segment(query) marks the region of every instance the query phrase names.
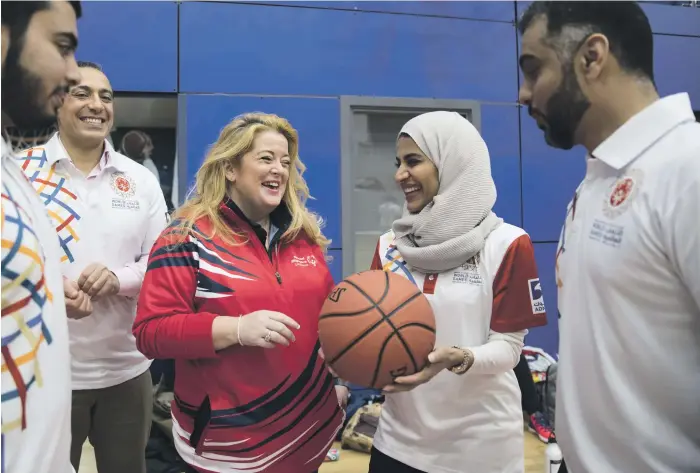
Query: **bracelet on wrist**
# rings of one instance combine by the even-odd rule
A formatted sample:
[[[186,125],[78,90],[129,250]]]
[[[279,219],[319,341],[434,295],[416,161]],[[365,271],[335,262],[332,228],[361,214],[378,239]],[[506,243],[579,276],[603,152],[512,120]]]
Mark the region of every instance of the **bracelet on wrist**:
[[[242,322],[242,315],[239,315],[238,317],[237,330],[237,341],[240,347],[245,345],[242,342],[240,335],[240,329]]]
[[[456,365],[449,368],[451,372],[455,373],[460,375],[466,373],[470,369],[474,362],[474,356],[471,350],[455,346],[453,348],[460,351],[463,355],[460,363]]]

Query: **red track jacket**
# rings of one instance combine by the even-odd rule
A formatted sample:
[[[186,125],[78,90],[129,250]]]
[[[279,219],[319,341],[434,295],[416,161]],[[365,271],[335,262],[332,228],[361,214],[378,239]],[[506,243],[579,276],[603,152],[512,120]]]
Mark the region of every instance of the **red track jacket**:
[[[221,212],[230,225],[248,234],[248,242],[239,246],[228,245],[218,238],[206,239],[193,233],[181,244],[173,245],[174,225],[165,230],[153,247],[141,292],[133,331],[139,350],[151,358],[176,359],[175,398],[172,407],[176,447],[185,461],[202,472],[225,472],[309,473],[318,469],[345,417],[338,404],[332,377],[318,353],[318,317],[325,298],[334,284],[320,248],[302,234],[290,244],[280,242],[279,237],[289,225],[290,215],[283,204],[270,217],[279,229],[267,252],[260,239],[265,237],[263,228],[249,222],[231,201],[221,205]],[[213,348],[212,325],[214,318],[221,315],[236,316],[263,309],[282,312],[299,322],[301,328],[295,331],[296,340],[288,347],[281,346],[271,349],[236,345],[218,352]],[[202,219],[195,224],[205,234],[211,233],[208,219]]]

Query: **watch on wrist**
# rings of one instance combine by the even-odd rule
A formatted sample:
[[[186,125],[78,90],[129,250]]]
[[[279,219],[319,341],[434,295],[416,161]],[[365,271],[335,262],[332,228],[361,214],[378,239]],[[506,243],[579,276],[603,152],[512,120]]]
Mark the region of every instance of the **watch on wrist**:
[[[471,367],[474,362],[474,355],[470,350],[455,346],[453,348],[460,351],[464,355],[460,363],[456,365],[449,368],[451,372],[455,373],[460,375],[465,373]]]
[[[349,383],[346,381],[338,377],[334,377],[334,384],[337,386],[341,386],[349,388]]]

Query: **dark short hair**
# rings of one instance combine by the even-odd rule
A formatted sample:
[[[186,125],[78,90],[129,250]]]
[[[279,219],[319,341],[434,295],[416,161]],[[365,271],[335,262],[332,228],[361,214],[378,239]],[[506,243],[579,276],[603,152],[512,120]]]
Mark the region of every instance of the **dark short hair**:
[[[77,61],[77,66],[80,68],[90,68],[103,72],[102,66],[99,64],[94,62],[88,61]]]
[[[654,82],[653,59],[653,35],[647,16],[637,2],[621,1],[535,1],[526,10],[518,23],[518,29],[521,35],[529,28],[535,19],[544,16],[547,21],[547,36],[556,44],[561,37],[564,27],[571,26],[587,29],[587,36],[596,32],[607,37],[611,51],[623,70]],[[566,44],[558,44],[559,48],[567,48],[580,47],[580,42]],[[573,51],[557,51],[565,56]]]
[[[142,159],[144,150],[148,146],[153,146],[151,138],[144,131],[133,129],[126,132],[122,138],[121,145],[121,152],[132,159]]]
[[[2,25],[9,27],[13,39],[17,40],[22,39],[24,35],[31,19],[35,13],[51,8],[51,1],[6,1],[2,6],[0,13]],[[82,14],[81,1],[68,1],[75,11],[76,18],[80,18]]]

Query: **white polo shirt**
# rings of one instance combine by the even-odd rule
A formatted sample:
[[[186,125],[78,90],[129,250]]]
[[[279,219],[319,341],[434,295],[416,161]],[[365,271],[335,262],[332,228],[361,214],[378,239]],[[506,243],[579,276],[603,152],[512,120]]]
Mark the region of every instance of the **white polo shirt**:
[[[556,433],[568,466],[573,473],[695,473],[700,472],[700,124],[696,123],[687,93],[662,98],[629,120],[592,153],[598,159],[588,158],[586,176],[571,203],[561,237],[557,256],[560,320],[560,366],[558,374]]]
[[[524,469],[523,421],[520,390],[513,369],[497,374],[483,374],[471,371],[459,376],[445,369],[428,382],[408,392],[387,394],[373,444],[379,451],[404,464],[428,473],[522,473]],[[531,241],[522,229],[503,223],[489,235],[479,256],[457,268],[437,274],[424,274],[411,269],[395,247],[393,232],[387,232],[380,239],[371,269],[383,269],[405,277],[422,289],[434,312],[436,323],[436,347],[480,347],[487,343],[490,331],[501,333],[516,332],[546,324],[546,313]]]
[[[94,389],[110,387],[132,379],[146,371],[151,363],[136,348],[132,330],[137,298],[146,269],[149,252],[155,240],[166,225],[167,210],[162,192],[155,177],[144,167],[118,152],[105,140],[105,152],[98,166],[86,178],[73,164],[60,140],[57,133],[45,145],[24,151],[18,157],[21,167],[42,199],[56,229],[62,249],[62,272],[65,277],[76,281],[87,266],[95,262],[103,264],[117,275],[120,282],[119,295],[93,301],[93,315],[79,320],[69,320],[73,389]]]
[[[10,147],[1,139],[2,149],[2,438],[2,472],[73,473],[70,462],[71,414],[70,367],[68,332],[59,257],[60,251],[56,235],[41,203],[12,156]]]

